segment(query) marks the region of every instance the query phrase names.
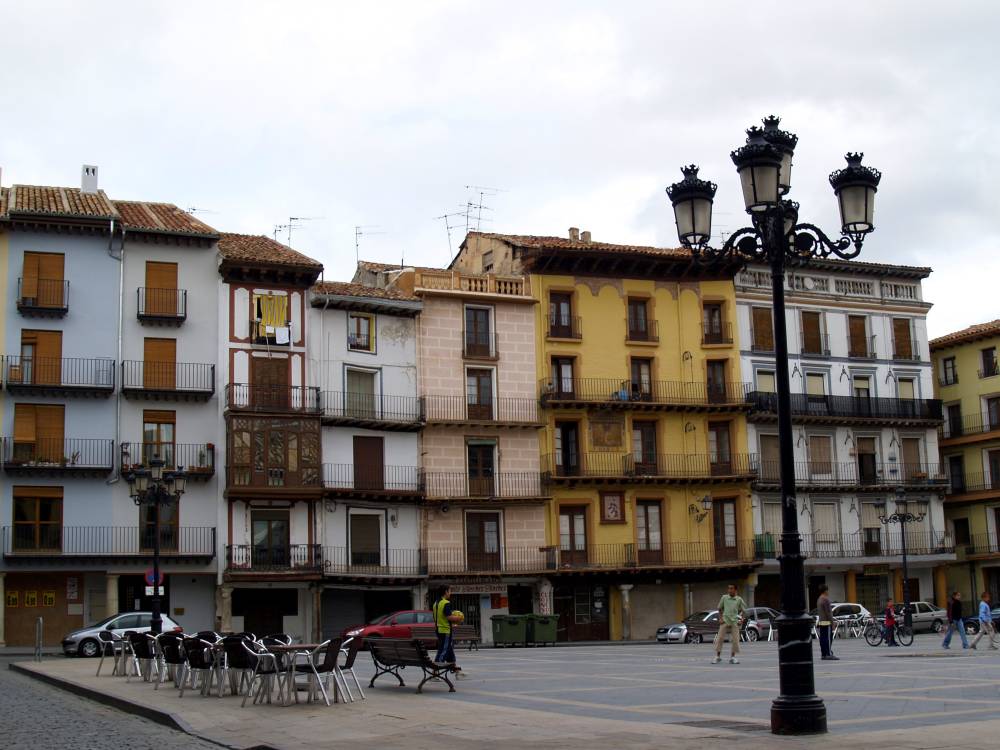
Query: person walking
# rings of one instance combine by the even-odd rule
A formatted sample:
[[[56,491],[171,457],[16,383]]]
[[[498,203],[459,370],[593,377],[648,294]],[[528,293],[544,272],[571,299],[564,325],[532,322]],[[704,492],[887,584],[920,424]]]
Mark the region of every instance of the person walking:
[[[747,608],[743,599],[737,595],[737,588],[735,584],[730,584],[725,595],[721,597],[718,607],[720,627],[715,640],[716,655],[712,662],[714,664],[721,662],[721,654],[725,637],[728,631],[731,642],[731,664],[739,664],[738,658],[740,635],[740,625]]]
[[[832,626],[833,622],[832,611],[832,604],[828,592],[828,586],[824,584],[819,587],[819,594],[816,605],[818,619],[817,626],[822,660],[840,660],[832,652]]]
[[[985,633],[988,640],[990,648],[994,650],[998,648],[995,642],[996,633],[992,618],[991,601],[991,596],[989,592],[985,591],[981,595],[981,599],[978,612],[979,628],[979,632],[977,636],[970,646],[971,649],[976,649],[979,641]]]
[[[451,586],[445,586],[442,590],[440,595],[433,605],[432,610],[436,627],[437,639],[437,652],[435,658],[435,662],[455,665],[456,659],[453,640],[452,625],[461,622],[461,615],[454,614],[450,601],[451,593]],[[457,674],[461,669],[453,665],[453,669]]]
[[[884,635],[888,647],[897,647],[898,645],[895,639],[896,617],[893,598],[890,597],[887,601],[886,609],[884,615],[885,633]]]
[[[957,630],[961,638],[964,650],[969,648],[967,636],[965,630],[961,598],[961,592],[955,591],[952,596],[948,611],[948,616],[949,624],[942,645],[943,649],[949,649],[953,630]]]

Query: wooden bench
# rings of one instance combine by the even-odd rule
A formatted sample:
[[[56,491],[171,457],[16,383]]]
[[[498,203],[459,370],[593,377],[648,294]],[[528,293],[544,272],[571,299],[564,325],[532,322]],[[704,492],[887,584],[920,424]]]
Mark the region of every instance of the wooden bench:
[[[464,624],[452,625],[453,640],[456,645],[462,643],[467,644],[470,651],[474,649],[478,651],[481,639],[479,631],[475,626]]]
[[[447,674],[454,671],[454,664],[437,663],[433,661],[424,642],[416,638],[411,640],[377,639],[369,642],[369,647],[376,670],[375,675],[371,679],[369,687],[373,688],[377,678],[384,674],[391,674],[397,678],[401,687],[406,685],[399,671],[407,666],[418,667],[423,671],[424,677],[415,691],[420,694],[425,683],[432,680],[442,681],[449,686],[449,692],[455,692],[455,688]]]

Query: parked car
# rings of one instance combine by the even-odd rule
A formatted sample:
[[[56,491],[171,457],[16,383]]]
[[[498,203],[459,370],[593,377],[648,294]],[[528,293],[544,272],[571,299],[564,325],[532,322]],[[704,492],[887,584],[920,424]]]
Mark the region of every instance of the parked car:
[[[70,632],[64,636],[61,642],[63,653],[68,656],[77,655],[87,657],[94,657],[100,655],[101,651],[99,632],[103,630],[108,630],[120,636],[128,631],[149,632],[152,613],[148,611],[134,611],[117,614],[91,626]],[[166,615],[161,615],[162,623],[162,633],[171,631],[182,632],[181,626]]]
[[[356,625],[346,628],[341,635],[345,638],[362,638],[368,640],[379,638],[397,638],[408,639],[412,637],[411,631],[412,625],[434,625],[433,613],[429,610],[405,610],[379,616],[366,625]]]
[[[700,643],[706,640],[711,640],[719,630],[718,610],[705,610],[693,614],[684,619],[681,623],[672,624],[658,629],[656,637],[658,642],[681,642],[688,643],[695,642]]]
[[[864,619],[872,616],[871,612],[861,604],[855,603],[834,602],[831,605],[833,619],[842,623]],[[819,614],[815,608],[814,608],[810,610],[810,614],[815,617]]]
[[[973,611],[965,619],[965,629],[968,634],[978,634],[980,628],[980,624],[978,618],[978,600]],[[991,611],[992,618],[995,630],[1000,629],[1000,607],[994,607]]]
[[[947,611],[928,602],[923,601],[911,602],[912,623],[914,633],[925,632],[942,632],[947,624]],[[895,607],[898,622],[903,620],[905,605],[899,602]]]
[[[745,633],[748,641],[755,641],[767,638],[771,628],[772,621],[781,615],[779,611],[769,607],[750,607],[747,611],[743,627]]]

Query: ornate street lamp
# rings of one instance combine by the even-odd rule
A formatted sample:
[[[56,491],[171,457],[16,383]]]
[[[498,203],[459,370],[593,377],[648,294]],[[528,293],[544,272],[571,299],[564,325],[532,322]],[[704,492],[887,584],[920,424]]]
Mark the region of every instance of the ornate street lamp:
[[[771,724],[774,734],[800,734],[826,732],[826,708],[815,692],[811,639],[813,619],[807,614],[803,557],[797,519],[784,292],[786,260],[799,264],[832,255],[845,260],[858,256],[865,235],[873,230],[874,196],[881,176],[878,171],[861,165],[861,154],[847,154],[848,168],[834,172],[829,178],[840,205],[843,237],[833,241],[812,224],[798,223],[798,204],[782,198],[790,189],[791,164],[797,137],[779,128],[780,119],[772,116],[763,121],[764,128],[750,127],[746,144],[731,153],[739,175],[746,210],[753,226],[736,231],[717,249],[707,245],[711,234],[711,205],[716,186],[697,179],[697,166],[683,168],[685,179],[666,188],[674,209],[680,242],[691,250],[696,263],[732,267],[752,262],[767,263],[771,268],[782,506],[781,569],[781,615],[777,620],[780,693],[771,706]]]
[[[160,509],[178,501],[185,491],[187,476],[180,466],[177,470],[164,473],[165,462],[156,454],[149,462],[149,468],[140,468],[134,469],[126,475],[130,495],[136,506],[152,508],[154,517],[153,540],[153,588],[151,633],[155,635],[162,632],[160,588]]]
[[[907,502],[905,491],[902,487],[897,487],[895,491],[895,512],[890,515],[883,514],[878,516],[880,521],[883,525],[896,524],[900,525],[901,539],[904,613],[904,623],[906,627],[912,629],[912,617],[908,583],[908,569],[906,527],[907,523],[921,523],[927,515],[927,503],[923,501],[913,502]]]

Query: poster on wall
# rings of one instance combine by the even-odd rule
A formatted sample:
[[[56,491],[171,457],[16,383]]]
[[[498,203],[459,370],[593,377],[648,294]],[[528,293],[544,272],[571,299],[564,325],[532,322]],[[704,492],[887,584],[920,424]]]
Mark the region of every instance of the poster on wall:
[[[79,578],[71,576],[66,578],[66,597],[68,601],[76,601],[79,597]]]
[[[28,590],[24,592],[24,607],[37,607],[37,591],[32,590]]]
[[[44,591],[42,594],[42,607],[55,607],[56,592],[54,591]]]
[[[11,608],[19,608],[19,591],[8,591],[6,594],[6,607]]]

